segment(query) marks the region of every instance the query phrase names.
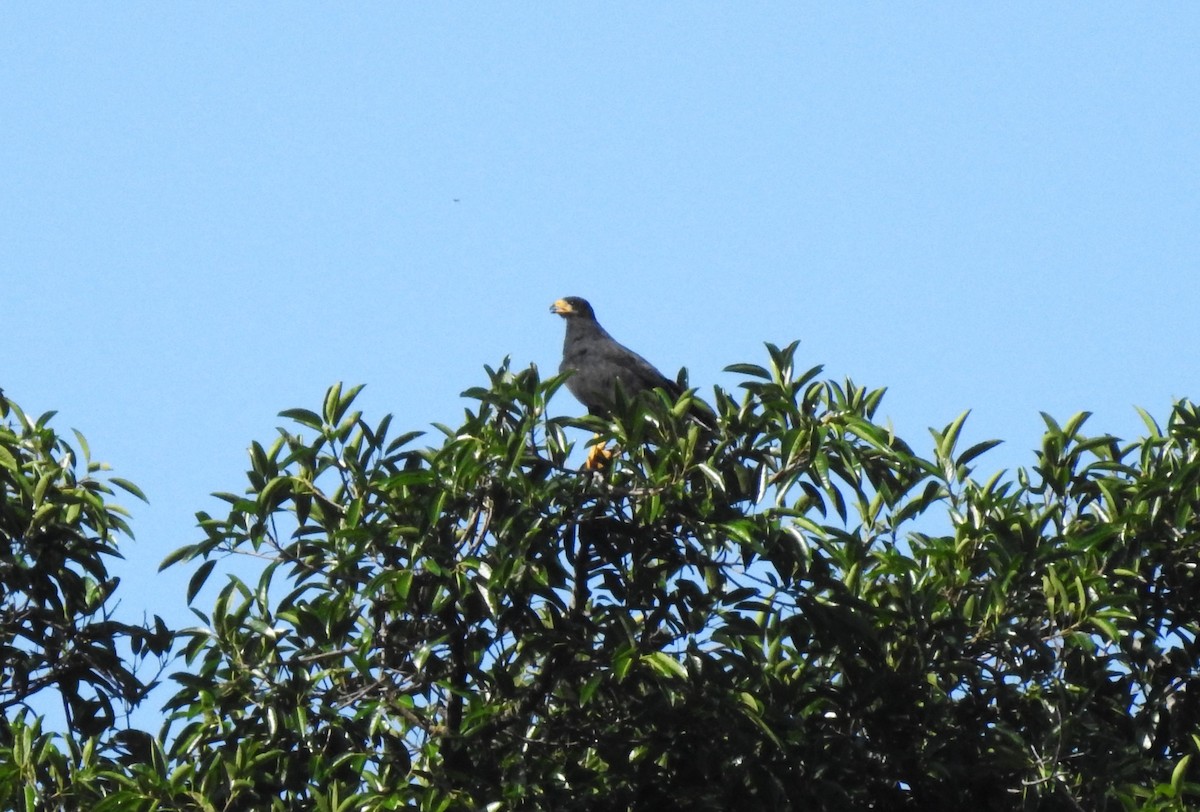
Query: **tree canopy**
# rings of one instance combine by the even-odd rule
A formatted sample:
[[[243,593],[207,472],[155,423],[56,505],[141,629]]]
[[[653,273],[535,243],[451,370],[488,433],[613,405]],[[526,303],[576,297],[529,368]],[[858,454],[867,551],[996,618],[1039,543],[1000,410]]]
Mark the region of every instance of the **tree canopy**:
[[[1200,412],[1183,400],[1137,442],[1084,434],[1086,413],[1061,423],[1048,416],[1042,445],[1028,469],[976,476],[991,442],[959,448],[965,414],[932,434],[932,453],[923,457],[875,417],[884,393],[796,368],[796,346],[770,347],[766,365],[735,364],[741,392],[713,389],[714,428],[689,420],[696,392],[623,402],[612,419],[554,417],[547,404],[565,381],[503,364],[466,395],[470,404],[460,425],[394,435],[389,416],[373,422],[353,408],[358,389],[330,388],[320,410],[290,409],[276,439],[252,446],[246,484],[220,496],[228,511],[199,514],[199,540],[173,553],[163,566],[189,567],[196,626],[177,631],[166,725],[157,735],[123,728],[111,702],[136,703],[145,692],[134,661],[166,653],[172,636],[161,623],[115,624],[102,613],[115,588],[102,563],[126,527],[106,482],[140,493],[123,479],[75,479],[63,441],[18,411],[0,440],[6,661],[0,692],[7,710],[0,736],[0,801],[7,807],[124,810],[939,808],[1183,809],[1200,797],[1189,763],[1200,746],[1197,623],[1200,618]],[[66,732],[44,732],[25,701],[32,691],[62,690],[69,713]],[[571,450],[592,432],[619,450],[602,470],[581,470]]]

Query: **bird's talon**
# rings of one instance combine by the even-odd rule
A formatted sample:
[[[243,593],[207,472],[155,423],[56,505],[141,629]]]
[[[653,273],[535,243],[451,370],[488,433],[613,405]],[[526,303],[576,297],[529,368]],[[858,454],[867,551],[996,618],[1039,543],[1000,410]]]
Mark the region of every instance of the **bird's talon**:
[[[614,455],[614,452],[609,450],[602,444],[598,444],[591,447],[584,464],[584,470],[599,470],[606,467]]]

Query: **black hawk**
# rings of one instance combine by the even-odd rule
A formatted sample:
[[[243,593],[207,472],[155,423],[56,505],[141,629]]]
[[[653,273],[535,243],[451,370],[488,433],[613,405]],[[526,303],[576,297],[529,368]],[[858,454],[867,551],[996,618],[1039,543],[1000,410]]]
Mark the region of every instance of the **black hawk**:
[[[618,383],[626,396],[633,397],[657,387],[676,398],[683,392],[677,383],[666,377],[641,356],[616,341],[597,321],[592,306],[584,299],[577,297],[565,297],[554,302],[550,310],[567,321],[560,372],[572,372],[566,383],[567,388],[593,415],[610,417]],[[595,467],[604,451],[596,445],[589,454],[586,467]]]

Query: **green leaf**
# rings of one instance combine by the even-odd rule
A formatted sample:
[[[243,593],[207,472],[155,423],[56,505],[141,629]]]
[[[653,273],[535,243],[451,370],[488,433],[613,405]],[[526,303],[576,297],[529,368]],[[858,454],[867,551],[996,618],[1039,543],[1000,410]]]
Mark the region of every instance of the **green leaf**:
[[[1182,788],[1183,782],[1186,777],[1188,767],[1192,758],[1192,754],[1188,754],[1181,759],[1173,770],[1170,782],[1172,788],[1178,797]]]
[[[642,656],[642,661],[650,667],[653,671],[661,676],[676,679],[687,679],[687,672],[683,665],[665,652],[652,652]]]
[[[767,380],[771,380],[771,373],[763,367],[757,365],[741,363],[729,365],[724,368],[724,371],[729,373],[746,375]]]
[[[175,550],[166,557],[160,564],[158,570],[162,571],[171,566],[184,560],[188,560],[194,556],[198,549],[198,545],[186,545]]]
[[[186,602],[190,604],[203,586],[216,564],[216,559],[203,562],[197,569],[189,581],[186,597]]]
[[[711,466],[705,463],[702,463],[696,466],[701,473],[712,485],[718,492],[725,492],[725,483],[718,472]]]
[[[342,383],[338,382],[331,386],[327,391],[323,408],[323,423],[332,426],[336,425],[340,420],[339,406],[341,402]]]
[[[632,648],[624,647],[615,654],[612,663],[612,670],[615,677],[618,681],[624,680],[630,670],[635,658],[635,652]]]
[[[279,412],[279,416],[289,419],[304,426],[318,431],[322,429],[323,425],[320,415],[310,410],[301,408],[294,408]]]
[[[142,501],[148,503],[148,500],[140,488],[128,480],[118,477],[110,477],[108,481],[136,497]]]
[[[1150,439],[1157,439],[1163,436],[1161,428],[1150,414],[1140,407],[1135,407],[1139,415],[1148,429]]]
[[[8,449],[0,444],[0,467],[4,467],[14,473],[19,473],[19,466],[16,459]]]
[[[1083,411],[1076,414],[1069,419],[1063,430],[1065,436],[1074,438],[1084,423],[1091,417],[1092,413],[1087,411]]]
[[[1056,436],[1061,436],[1063,432],[1061,427],[1055,419],[1048,413],[1044,411],[1039,412],[1039,413],[1045,424],[1049,433]]]
[[[953,421],[944,428],[942,432],[933,432],[937,444],[936,451],[939,459],[951,459],[962,429],[970,413],[969,410],[962,413]]]
[[[592,677],[580,687],[579,696],[579,702],[580,706],[586,706],[592,699],[602,682],[602,676],[598,674]]]
[[[72,431],[85,461],[90,461],[91,457],[90,447],[84,435],[80,432],[78,430],[72,429]]]
[[[1089,621],[1096,627],[1112,642],[1118,642],[1121,638],[1120,632],[1112,622],[1104,618],[1097,616],[1092,616]]]
[[[970,462],[995,447],[1001,444],[1002,440],[989,440],[975,444],[963,452],[959,456],[955,461],[956,467],[966,466]]]

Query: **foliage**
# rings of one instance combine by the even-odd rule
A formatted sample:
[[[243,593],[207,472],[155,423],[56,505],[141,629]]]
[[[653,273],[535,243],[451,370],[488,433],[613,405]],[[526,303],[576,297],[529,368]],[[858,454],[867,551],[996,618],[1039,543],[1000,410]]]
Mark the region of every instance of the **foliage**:
[[[490,370],[490,387],[466,392],[477,404],[438,446],[422,448],[351,411],[355,391],[330,390],[322,412],[285,412],[309,437],[285,429],[269,448],[253,447],[248,494],[227,494],[228,516],[201,518],[207,539],[180,551],[171,561],[201,560],[193,593],[223,553],[250,552],[267,562],[255,584],[231,574],[184,650],[190,666],[168,707],[181,725],[171,756],[196,766],[196,780],[243,765],[213,791],[228,808],[357,807],[725,808],[1037,806],[1047,803],[1091,809],[1187,795],[1186,761],[1195,750],[1194,647],[1198,417],[1190,404],[1179,404],[1166,430],[1132,446],[1081,435],[1083,415],[1062,426],[1051,421],[1034,470],[977,483],[969,466],[991,443],[957,451],[963,418],[934,434],[935,454],[925,460],[872,419],[883,392],[817,381],[819,369],[796,373],[793,347],[772,350],[769,368],[741,364],[743,398],[716,391],[717,432],[710,434],[687,419],[689,400],[632,403],[612,422],[547,417],[547,401],[563,381],[541,382],[534,371]],[[624,449],[602,473],[581,472],[568,465],[570,426],[589,428]],[[930,510],[951,520],[942,536],[916,530]]]
[[[1190,764],[1200,746],[1196,567],[1200,544],[1200,413],[1185,400],[1137,443],[1084,435],[1085,414],[1061,424],[1051,419],[1033,467],[979,480],[972,469],[994,442],[958,448],[966,414],[933,434],[933,452],[925,459],[875,419],[884,392],[819,379],[820,368],[798,371],[794,346],[769,349],[768,365],[736,364],[742,395],[714,390],[715,429],[690,420],[695,393],[625,403],[613,419],[549,417],[546,404],[564,382],[503,365],[475,390],[463,422],[429,445],[353,411],[357,389],[330,388],[320,412],[293,408],[274,443],[252,445],[245,492],[220,494],[229,511],[200,517],[203,539],[174,553],[163,565],[194,565],[188,602],[213,601],[184,632],[169,730],[135,759],[97,771],[96,809],[259,809],[776,808],[1177,809],[1200,797]],[[581,428],[620,450],[601,471],[578,470],[568,437]]]
[[[118,579],[109,575],[105,560],[118,556],[117,536],[130,534],[124,509],[108,500],[115,486],[142,498],[137,486],[117,477],[98,478],[105,465],[91,461],[86,439],[77,433],[78,453],[49,427],[52,412],[31,420],[17,405],[0,396],[0,524],[0,706],[0,800],[30,809],[65,803],[84,767],[103,752],[115,754],[137,738],[131,731],[116,730],[118,722],[154,685],[139,678],[138,667],[148,658],[165,656],[173,637],[158,617],[149,627],[119,621],[112,617]],[[43,731],[41,712],[58,704],[71,739],[64,743],[59,735]]]

